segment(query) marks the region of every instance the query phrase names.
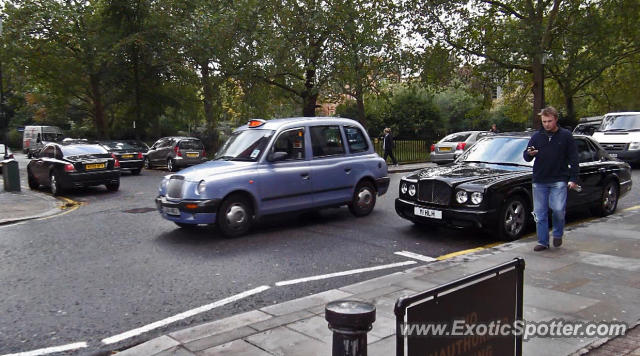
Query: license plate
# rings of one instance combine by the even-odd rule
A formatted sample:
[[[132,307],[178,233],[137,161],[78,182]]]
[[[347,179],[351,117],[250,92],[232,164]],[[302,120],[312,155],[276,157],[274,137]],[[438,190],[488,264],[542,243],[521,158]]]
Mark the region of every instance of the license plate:
[[[85,169],[87,170],[98,169],[102,169],[106,167],[106,164],[104,163],[100,164],[89,164],[85,165]]]
[[[190,158],[195,158],[199,156],[199,153],[187,153],[186,156]]]
[[[610,153],[609,155],[614,158],[617,158],[618,156],[618,154],[614,153]]]
[[[163,212],[167,214],[168,215],[178,216],[180,215],[180,211],[178,208],[168,207],[163,207]]]
[[[126,155],[122,155],[121,158],[126,159],[134,158],[133,157],[133,155],[131,154],[124,154]]]
[[[442,152],[447,152],[451,151],[451,148],[449,147],[443,147],[439,148],[439,151]]]
[[[442,211],[418,207],[414,207],[414,214],[417,216],[428,217],[426,218],[442,219]]]

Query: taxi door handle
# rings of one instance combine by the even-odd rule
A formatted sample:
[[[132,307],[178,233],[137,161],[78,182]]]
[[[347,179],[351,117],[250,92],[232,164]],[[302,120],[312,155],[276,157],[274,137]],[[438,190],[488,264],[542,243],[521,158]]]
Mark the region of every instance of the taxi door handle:
[[[302,173],[301,176],[303,180],[309,180],[310,178],[309,174],[307,173]]]
[[[351,168],[345,168],[344,170],[346,174],[350,174],[351,172]]]

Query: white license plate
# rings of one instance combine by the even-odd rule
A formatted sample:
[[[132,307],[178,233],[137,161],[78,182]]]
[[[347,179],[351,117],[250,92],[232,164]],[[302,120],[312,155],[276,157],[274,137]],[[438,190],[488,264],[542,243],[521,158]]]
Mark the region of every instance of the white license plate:
[[[179,216],[180,214],[180,210],[177,208],[167,207],[163,207],[163,212],[167,214],[168,215]]]
[[[442,211],[430,209],[427,209],[419,207],[414,207],[414,215],[419,216],[430,218],[438,219],[442,219]]]
[[[610,153],[610,156],[614,158],[617,158],[618,156],[618,154],[614,153]]]

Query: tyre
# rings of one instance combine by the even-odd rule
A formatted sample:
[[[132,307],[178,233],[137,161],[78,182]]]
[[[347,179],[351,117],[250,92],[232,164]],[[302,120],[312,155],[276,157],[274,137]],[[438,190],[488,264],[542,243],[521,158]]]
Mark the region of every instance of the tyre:
[[[168,171],[173,172],[177,171],[176,170],[175,164],[173,159],[169,158],[167,161],[167,167]]]
[[[375,188],[371,182],[367,181],[361,181],[356,187],[354,194],[352,198],[352,201],[349,205],[349,209],[352,214],[357,217],[362,217],[370,214],[374,207],[376,202],[376,192]]]
[[[116,183],[109,183],[105,184],[106,187],[108,191],[113,192],[118,191],[120,183],[118,182]]]
[[[500,209],[499,220],[498,222],[499,236],[501,240],[510,241],[516,240],[522,236],[526,230],[529,216],[529,211],[525,199],[519,196],[515,196],[507,199]]]
[[[148,157],[145,157],[143,165],[145,169],[151,169],[152,167],[151,163]]]
[[[133,175],[139,175],[141,173],[141,169],[134,169],[136,170],[132,170],[131,173]]]
[[[605,184],[598,204],[594,210],[597,215],[602,216],[607,216],[613,213],[617,209],[617,205],[619,196],[619,190],[617,182],[613,180],[608,180]]]
[[[36,190],[38,187],[39,189],[39,184],[36,179],[28,169],[27,173],[28,177],[28,185],[31,190]]]
[[[240,195],[231,195],[224,200],[219,209],[217,215],[217,226],[224,235],[233,237],[242,235],[248,232],[252,225],[253,221],[253,209],[251,203],[244,197]]]
[[[56,174],[51,172],[50,177],[50,187],[52,195],[56,196],[60,194],[62,190],[60,187],[60,183],[58,178]]]

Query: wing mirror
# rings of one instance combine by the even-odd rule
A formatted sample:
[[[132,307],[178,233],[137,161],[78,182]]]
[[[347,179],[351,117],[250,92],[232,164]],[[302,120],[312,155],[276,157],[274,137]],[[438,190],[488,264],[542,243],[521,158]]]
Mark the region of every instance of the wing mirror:
[[[288,153],[286,152],[276,151],[278,152],[273,152],[268,155],[267,160],[271,162],[275,162],[284,160],[288,155]]]

